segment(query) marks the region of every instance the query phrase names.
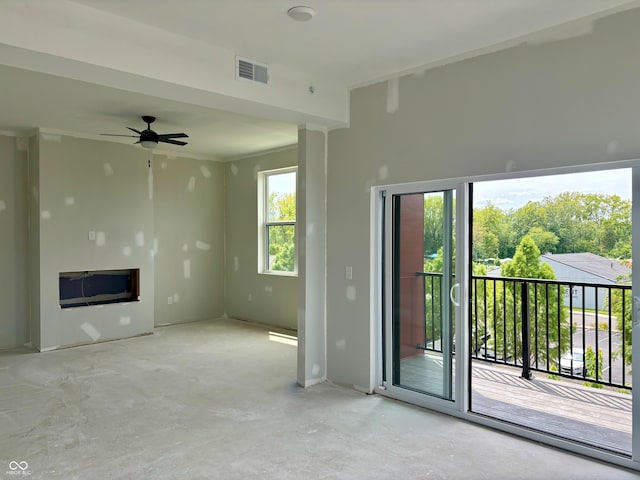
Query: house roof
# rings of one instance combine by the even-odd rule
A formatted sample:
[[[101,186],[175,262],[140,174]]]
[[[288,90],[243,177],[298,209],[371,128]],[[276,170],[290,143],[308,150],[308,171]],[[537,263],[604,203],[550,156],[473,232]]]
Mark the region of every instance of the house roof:
[[[616,261],[592,253],[584,252],[582,253],[552,254],[546,254],[541,256],[542,261],[553,261],[602,278],[614,282],[621,276],[625,276],[630,274],[632,270]]]

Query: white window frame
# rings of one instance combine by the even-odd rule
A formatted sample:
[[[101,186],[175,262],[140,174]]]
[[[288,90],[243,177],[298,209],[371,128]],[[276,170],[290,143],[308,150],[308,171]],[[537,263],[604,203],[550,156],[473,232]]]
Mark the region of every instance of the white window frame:
[[[296,174],[296,206],[297,204],[297,166],[261,171],[257,173],[258,195],[258,273],[270,275],[289,276],[297,276],[298,272],[298,246],[297,211],[295,221],[284,221],[268,222],[268,180],[270,176],[285,174],[293,172]],[[269,258],[268,249],[268,230],[270,226],[294,226],[294,247],[295,251],[294,260],[294,271],[270,270],[268,262]]]

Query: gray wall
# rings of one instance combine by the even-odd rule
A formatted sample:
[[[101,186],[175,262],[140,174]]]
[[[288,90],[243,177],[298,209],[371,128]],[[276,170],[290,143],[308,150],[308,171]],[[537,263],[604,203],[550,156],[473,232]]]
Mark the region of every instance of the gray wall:
[[[170,157],[156,154],[153,161],[154,189],[154,215],[155,231],[154,235],[155,269],[155,325],[179,323],[221,317],[224,313],[224,164],[209,161]]]
[[[0,136],[0,286],[0,334],[0,349],[28,343],[27,300],[27,169],[28,139]]]
[[[40,344],[35,346],[42,350],[136,335],[153,331],[154,293],[153,257],[151,253],[153,234],[153,205],[149,193],[149,170],[145,151],[126,145],[41,133],[39,145],[39,188],[38,192],[39,230]],[[60,272],[140,268],[140,301],[127,303],[60,309],[58,278]],[[89,231],[96,231],[96,240],[89,239]]]
[[[372,362],[370,292],[370,186],[376,185],[585,164],[640,157],[640,94],[640,58],[636,51],[640,41],[640,10],[636,9],[598,20],[590,33],[578,37],[538,44],[525,44],[509,49],[352,91],[350,128],[330,131],[328,145],[328,190],[327,341],[328,379],[366,389],[372,388]],[[344,265],[353,265],[353,280],[348,284],[344,277]],[[387,97],[388,91],[393,93],[397,82],[398,103]]]
[[[39,348],[41,341],[40,316],[40,228],[39,193],[39,138],[36,134],[29,138],[28,145],[28,184],[27,192],[28,196],[28,219],[18,220],[28,222],[28,318],[30,337],[30,342],[32,346]]]
[[[225,168],[226,194],[225,208],[226,212],[225,226],[226,238],[226,287],[225,304],[226,312],[229,317],[239,318],[291,329],[297,329],[298,277],[264,274],[258,274],[257,213],[257,172],[297,165],[297,146],[292,148],[243,159],[228,163]]]

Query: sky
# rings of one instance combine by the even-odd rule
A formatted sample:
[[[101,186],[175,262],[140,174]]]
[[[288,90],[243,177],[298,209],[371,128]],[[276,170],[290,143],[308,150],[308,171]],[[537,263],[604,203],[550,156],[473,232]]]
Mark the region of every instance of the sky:
[[[530,201],[538,201],[547,196],[554,196],[563,192],[596,193],[611,195],[617,195],[624,199],[631,199],[631,169],[609,170],[527,178],[479,182],[473,182],[473,208],[481,208],[489,201],[502,210],[518,209]]]
[[[274,175],[269,176],[269,192],[286,193],[295,193],[296,189],[296,172],[288,172],[290,173]]]

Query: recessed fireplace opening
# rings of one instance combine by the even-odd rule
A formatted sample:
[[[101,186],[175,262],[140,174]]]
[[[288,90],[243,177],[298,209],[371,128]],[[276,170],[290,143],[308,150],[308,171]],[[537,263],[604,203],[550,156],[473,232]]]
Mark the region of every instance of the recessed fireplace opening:
[[[118,270],[104,270],[63,272],[59,272],[59,303],[61,308],[79,307],[139,301],[139,269],[120,269]]]

